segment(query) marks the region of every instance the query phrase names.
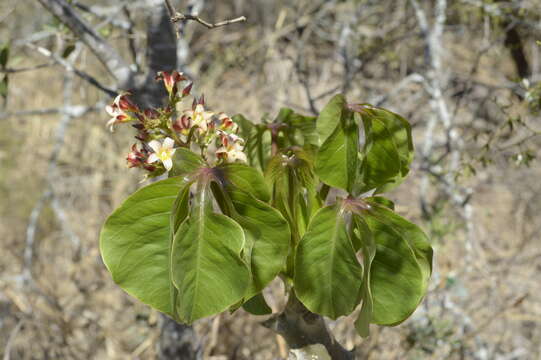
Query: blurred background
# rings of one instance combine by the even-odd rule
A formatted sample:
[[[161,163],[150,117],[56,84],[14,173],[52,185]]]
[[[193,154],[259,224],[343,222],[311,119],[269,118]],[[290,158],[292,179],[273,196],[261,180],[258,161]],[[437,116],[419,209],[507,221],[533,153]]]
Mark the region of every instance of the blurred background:
[[[396,328],[373,327],[370,338],[363,340],[355,334],[352,317],[328,324],[343,346],[354,348],[359,359],[541,359],[541,165],[539,161],[541,138],[541,3],[537,0],[253,0],[189,0],[172,2],[176,10],[214,22],[246,15],[248,21],[211,29],[192,21],[171,26],[167,10],[161,0],[1,0],[0,5],[0,352],[4,359],[282,359],[288,355],[283,341],[259,324],[266,318],[248,315],[242,311],[196,322],[194,329],[176,325],[123,292],[112,281],[101,260],[98,248],[99,229],[110,212],[141,185],[142,173],[126,167],[125,158],[136,132],[129,126],[120,126],[111,134],[105,125],[109,118],[103,109],[118,91],[131,89],[140,104],[159,105],[163,96],[153,79],[156,71],[178,69],[195,79],[194,93],[204,93],[210,108],[230,114],[241,113],[254,121],[275,115],[282,106],[315,115],[332,95],[343,91],[351,102],[365,102],[390,109],[411,120],[417,153],[408,181],[388,195],[397,205],[397,211],[421,226],[429,235],[436,252],[435,268],[428,296],[413,316]],[[277,285],[265,295],[276,311],[284,304]]]

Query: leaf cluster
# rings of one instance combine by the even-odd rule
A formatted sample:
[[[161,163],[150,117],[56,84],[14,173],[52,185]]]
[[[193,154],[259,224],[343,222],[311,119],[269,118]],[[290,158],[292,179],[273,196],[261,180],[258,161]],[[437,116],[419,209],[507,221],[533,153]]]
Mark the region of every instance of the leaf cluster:
[[[282,109],[275,119],[254,123],[240,114],[232,118],[239,126],[239,135],[246,140],[247,164],[236,163],[213,165],[185,147],[177,149],[168,179],[153,183],[135,192],[107,219],[100,236],[100,246],[103,259],[115,282],[128,293],[180,322],[191,323],[198,319],[241,307],[257,315],[271,313],[261,292],[277,275],[283,279],[291,296],[296,296],[310,311],[333,319],[350,314],[359,308],[356,327],[360,335],[368,336],[369,324],[396,325],[405,320],[416,308],[425,294],[431,272],[432,252],[428,239],[421,229],[394,212],[394,204],[379,194],[398,186],[407,175],[413,156],[411,128],[406,120],[390,111],[365,104],[349,104],[341,94],[331,99],[317,118],[298,114],[290,109]]]

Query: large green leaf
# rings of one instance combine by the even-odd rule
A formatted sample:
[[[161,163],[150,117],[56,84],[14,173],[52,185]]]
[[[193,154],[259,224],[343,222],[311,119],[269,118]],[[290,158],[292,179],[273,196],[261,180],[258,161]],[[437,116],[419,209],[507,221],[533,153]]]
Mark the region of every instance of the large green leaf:
[[[252,195],[258,199],[266,202],[270,200],[270,191],[262,173],[254,167],[239,163],[229,163],[217,168],[220,173],[220,181],[225,185],[231,185],[244,191]]]
[[[214,213],[212,209],[211,193],[208,185],[200,185],[189,215],[176,232],[172,248],[173,283],[179,291],[178,296],[177,313],[180,320],[187,323],[191,323],[195,320],[222,312],[242,299],[250,283],[250,270],[241,255],[245,242],[244,233],[240,225],[225,215]]]
[[[361,179],[362,183],[361,192],[376,189],[376,193],[388,191],[401,183],[409,171],[409,167],[414,155],[410,124],[398,115],[386,110],[365,105],[359,113],[362,118],[366,138],[361,169]]]
[[[316,117],[310,116],[305,116],[294,112],[290,109],[282,108],[276,120],[288,125],[285,131],[287,138],[289,141],[289,146],[306,146],[310,145],[315,146],[319,146],[319,139],[316,127]]]
[[[173,316],[170,294],[170,280],[168,254],[169,248],[170,215],[172,206],[179,192],[187,184],[180,178],[176,177],[154,183],[139,190],[126,199],[122,205],[112,213],[105,223],[100,235],[100,248],[103,260],[106,266],[111,273],[114,281],[129,294],[160,311]]]
[[[344,111],[340,120],[334,131],[321,146],[317,155],[315,166],[315,171],[322,181],[328,185],[346,190],[351,192],[353,186],[357,180],[358,162],[358,154],[359,140],[358,127],[353,120],[353,113]]]
[[[362,268],[357,259],[346,225],[342,212],[338,205],[323,207],[313,217],[304,236],[299,243],[296,254],[294,280],[296,293],[300,301],[311,311],[335,319],[340,316],[350,314],[359,302],[360,291],[363,273]]]
[[[347,102],[344,96],[340,94],[337,94],[331,99],[321,111],[317,119],[316,123],[317,133],[319,137],[319,144],[324,143],[327,138],[333,133],[340,121],[343,115],[342,114],[345,110],[347,113]]]
[[[302,115],[295,113],[290,116],[289,123],[291,127],[297,130],[300,136],[303,140],[302,145],[304,146],[308,145],[319,146],[319,136],[317,132],[316,125],[316,117]]]
[[[391,134],[382,121],[376,118],[371,118],[367,121],[363,116],[363,121],[365,126],[366,142],[364,150],[364,155],[361,166],[361,177],[363,184],[362,192],[375,189],[377,193],[380,188],[394,181],[396,177],[400,172],[400,159],[397,148],[391,136]]]
[[[192,175],[199,169],[205,166],[205,162],[200,156],[186,148],[177,148],[173,156],[173,167],[169,174],[170,177],[179,176],[183,176]]]
[[[377,249],[371,268],[371,286],[373,301],[373,312],[371,322],[382,325],[396,325],[408,318],[420,303],[426,292],[431,271],[432,257],[432,250],[426,236],[419,228],[388,209],[372,201],[372,209],[365,213],[363,217],[373,235]]]
[[[373,207],[369,213],[381,222],[386,224],[391,227],[407,241],[414,253],[419,264],[423,271],[425,283],[425,288],[428,284],[427,283],[432,271],[433,250],[427,236],[419,227],[400,216],[393,211],[376,200],[377,197],[373,197],[364,199]]]
[[[234,210],[232,216],[243,228],[246,239],[246,257],[249,261],[252,275],[252,282],[246,294],[247,299],[259,292],[278,275],[281,271],[285,270],[287,256],[289,252],[290,234],[288,223],[277,210],[247,193],[236,188],[228,187],[227,192],[233,204]]]

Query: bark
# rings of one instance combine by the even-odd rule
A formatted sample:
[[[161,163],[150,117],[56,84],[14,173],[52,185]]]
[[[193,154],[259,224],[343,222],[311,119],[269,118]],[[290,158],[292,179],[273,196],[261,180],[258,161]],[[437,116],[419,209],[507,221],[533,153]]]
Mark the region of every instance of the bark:
[[[504,45],[508,48],[512,59],[515,65],[516,71],[520,78],[527,78],[531,75],[530,66],[525,53],[524,48],[523,42],[517,27],[514,26],[506,32],[505,37]]]
[[[202,347],[192,327],[178,323],[165,315],[162,315],[161,326],[160,340],[158,344],[158,358],[161,360],[195,360],[202,359]]]
[[[148,68],[145,74],[136,80],[136,88],[134,92],[134,100],[146,107],[154,107],[161,106],[167,95],[166,91],[162,83],[155,80],[156,72],[163,71],[171,71],[177,69],[177,53],[176,38],[169,17],[167,10],[161,1],[157,3],[153,0],[150,2],[154,5],[147,19],[147,44],[146,53]]]
[[[351,360],[355,358],[353,352],[347,350],[340,345],[334,338],[327,327],[323,317],[309,311],[296,297],[293,291],[292,291],[284,311],[280,314],[274,316],[264,322],[263,325],[279,334],[284,338],[291,349],[296,350],[291,358],[310,358],[313,354],[302,354],[309,351],[304,349],[312,349],[314,345],[323,345],[333,360]]]
[[[505,31],[504,45],[509,51],[517,73],[520,78],[528,78],[531,74],[530,65],[528,61],[519,29],[519,25],[509,18],[504,18],[501,25]],[[513,9],[512,15],[520,19],[520,15],[517,9]],[[509,0],[497,0],[497,2],[505,3],[509,3]]]

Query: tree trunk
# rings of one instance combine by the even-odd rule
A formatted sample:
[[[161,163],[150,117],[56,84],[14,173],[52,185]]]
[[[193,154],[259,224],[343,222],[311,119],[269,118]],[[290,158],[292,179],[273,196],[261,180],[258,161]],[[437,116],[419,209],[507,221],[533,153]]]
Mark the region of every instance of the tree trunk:
[[[290,354],[290,359],[295,359],[299,360],[308,359],[314,359],[315,356],[320,359],[347,360],[353,360],[355,357],[353,352],[346,350],[337,342],[329,331],[322,316],[310,312],[296,297],[293,291],[290,294],[287,304],[283,312],[270,318],[263,323],[264,326],[274,331],[283,337],[291,349]]]

